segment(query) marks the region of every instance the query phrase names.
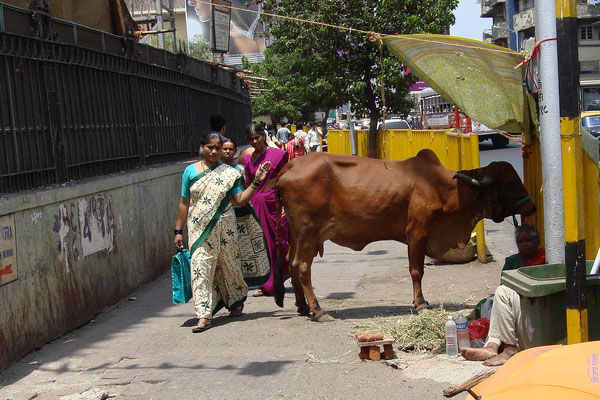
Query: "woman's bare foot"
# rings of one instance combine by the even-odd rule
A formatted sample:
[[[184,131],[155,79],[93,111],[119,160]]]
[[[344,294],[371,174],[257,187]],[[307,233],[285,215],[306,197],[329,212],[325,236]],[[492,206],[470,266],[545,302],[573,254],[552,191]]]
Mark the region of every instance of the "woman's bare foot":
[[[465,359],[473,361],[482,361],[490,359],[496,356],[498,356],[497,347],[486,346],[482,348],[467,348],[461,349],[461,354]]]
[[[484,361],[482,365],[491,366],[499,366],[504,364],[511,357],[518,352],[517,347],[513,345],[509,345],[505,344],[503,351],[495,356]]]

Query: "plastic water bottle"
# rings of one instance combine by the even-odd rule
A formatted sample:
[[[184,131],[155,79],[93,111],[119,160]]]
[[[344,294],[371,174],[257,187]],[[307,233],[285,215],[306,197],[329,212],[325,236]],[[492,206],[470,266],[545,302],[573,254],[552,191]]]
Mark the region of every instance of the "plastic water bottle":
[[[458,358],[458,351],[457,336],[456,325],[454,321],[452,316],[448,316],[448,320],[445,326],[446,342],[446,352],[449,358]]]
[[[469,333],[467,327],[467,318],[464,316],[462,311],[459,311],[456,322],[456,326],[457,338],[459,349],[470,347]]]

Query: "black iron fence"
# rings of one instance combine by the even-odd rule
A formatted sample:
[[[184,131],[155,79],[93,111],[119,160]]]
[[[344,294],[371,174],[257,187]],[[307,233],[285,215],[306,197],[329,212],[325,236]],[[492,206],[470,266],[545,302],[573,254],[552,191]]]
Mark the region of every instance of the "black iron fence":
[[[8,193],[138,168],[143,166],[185,159],[197,154],[199,136],[209,129],[209,115],[222,114],[228,121],[227,135],[240,142],[243,137],[243,126],[252,120],[246,85],[233,72],[211,64],[137,43],[133,41],[63,21],[54,20],[43,14],[30,12],[0,3],[0,193]]]

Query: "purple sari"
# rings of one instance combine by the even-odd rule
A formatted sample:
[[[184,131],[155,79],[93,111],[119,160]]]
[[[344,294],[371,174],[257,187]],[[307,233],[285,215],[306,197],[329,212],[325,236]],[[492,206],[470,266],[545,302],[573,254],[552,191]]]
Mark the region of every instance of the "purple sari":
[[[274,270],[277,266],[276,237],[277,214],[282,211],[277,209],[276,204],[275,187],[263,190],[263,187],[272,179],[276,178],[279,172],[288,161],[289,156],[286,151],[269,147],[254,161],[252,161],[251,154],[245,157],[242,161],[245,168],[245,180],[248,187],[254,178],[258,168],[264,161],[271,161],[271,168],[266,177],[257,191],[251,199],[251,203],[256,213],[264,232],[270,257],[271,265],[271,270],[270,275],[267,281],[260,289],[264,292],[270,294],[274,293]],[[286,217],[282,215],[281,222],[279,249],[282,283],[290,277],[288,264],[286,257],[289,247],[290,235]]]

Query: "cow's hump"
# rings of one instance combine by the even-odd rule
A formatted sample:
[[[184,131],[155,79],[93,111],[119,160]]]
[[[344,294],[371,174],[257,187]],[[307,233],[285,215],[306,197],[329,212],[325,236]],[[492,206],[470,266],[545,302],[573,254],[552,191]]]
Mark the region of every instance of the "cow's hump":
[[[441,164],[440,160],[439,159],[435,153],[430,149],[424,149],[420,151],[419,151],[416,156],[425,160],[429,163],[436,165]]]

